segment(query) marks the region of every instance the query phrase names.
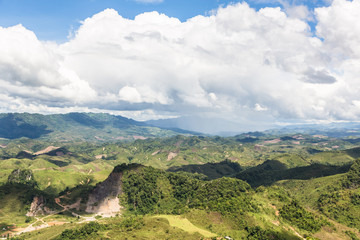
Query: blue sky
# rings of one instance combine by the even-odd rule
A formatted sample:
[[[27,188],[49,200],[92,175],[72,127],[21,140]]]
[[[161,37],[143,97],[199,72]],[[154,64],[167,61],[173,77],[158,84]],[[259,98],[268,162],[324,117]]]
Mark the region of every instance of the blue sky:
[[[119,12],[121,16],[132,19],[137,15],[144,12],[157,11],[171,17],[175,17],[183,21],[188,19],[197,15],[205,15],[211,10],[216,9],[220,6],[225,6],[230,3],[243,2],[241,1],[217,0],[165,0],[159,3],[148,3],[138,2],[134,0],[0,0],[0,26],[7,27],[19,24],[23,24],[26,28],[35,32],[39,39],[44,40],[51,40],[59,42],[64,42],[72,29],[77,29],[80,25],[81,21],[107,8],[112,8]],[[302,1],[275,1],[269,0],[265,1],[259,0],[251,0],[247,3],[256,9],[267,7],[282,6],[281,2],[287,2],[291,5],[305,5],[312,9],[317,6],[328,5],[323,1],[310,0]]]

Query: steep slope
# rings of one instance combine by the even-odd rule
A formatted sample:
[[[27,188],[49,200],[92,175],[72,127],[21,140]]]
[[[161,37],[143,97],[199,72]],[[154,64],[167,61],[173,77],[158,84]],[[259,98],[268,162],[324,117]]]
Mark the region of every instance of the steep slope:
[[[261,185],[270,185],[280,180],[287,179],[308,179],[315,178],[343,173],[347,172],[351,165],[343,165],[339,166],[333,165],[328,165],[316,163],[307,166],[291,168],[289,170],[286,165],[276,160],[269,160],[255,167],[250,168],[237,174],[236,173],[236,177],[245,181],[249,183],[252,187],[257,187]]]
[[[254,190],[244,181],[234,178],[225,177],[209,181],[200,180],[183,173],[174,173],[136,164],[122,164],[115,167],[106,180],[99,183],[94,187],[84,185],[63,191],[59,197],[54,198],[56,203],[64,209],[52,214],[59,214],[51,218],[36,216],[44,221],[48,221],[48,225],[62,214],[62,224],[72,222],[82,223],[88,220],[97,221],[86,225],[72,224],[42,230],[20,236],[26,239],[102,239],[105,237],[113,239],[124,239],[124,235],[130,239],[200,239],[206,237],[222,237],[229,236],[234,239],[302,239],[315,237],[319,239],[351,239],[350,236],[359,237],[358,231],[351,227],[356,227],[358,223],[357,218],[350,223],[341,218],[335,219],[327,209],[314,208],[301,199],[295,200],[287,185],[280,186],[260,187]],[[342,216],[358,216],[358,194],[356,189],[359,185],[359,162],[356,162],[348,173],[341,178],[342,189],[354,191],[351,196],[353,203],[352,212],[342,209]],[[33,200],[33,204],[39,206],[42,202],[46,202],[45,197],[41,200],[33,190],[28,192],[27,205]],[[30,179],[28,171],[21,172],[15,171],[10,179]],[[116,216],[112,218],[90,217],[84,217],[84,211],[105,216]],[[279,164],[270,162],[261,168],[278,168]],[[14,198],[19,196],[3,191],[3,198]],[[24,218],[24,211],[17,215],[19,224]],[[315,202],[319,202],[324,193],[320,192],[315,198]],[[4,211],[10,207],[4,205],[0,210]],[[37,214],[47,214],[43,210]],[[334,208],[331,202],[328,207]],[[51,233],[51,238],[45,236]]]
[[[181,166],[173,167],[170,168],[166,171],[175,172],[187,172],[193,174],[199,178],[204,178],[209,180],[219,178],[226,176],[226,177],[230,177],[236,174],[242,170],[241,166],[237,163],[226,160],[228,161],[224,161],[217,163],[209,163],[197,165],[193,164]]]
[[[284,187],[289,192],[291,196],[295,198],[307,207],[324,215],[332,219],[334,223],[340,223],[349,227],[359,229],[360,225],[360,159],[353,163],[349,171],[344,174],[340,174],[331,176],[310,179],[308,180],[284,180],[275,184]],[[350,230],[341,226],[344,231],[350,231]]]
[[[96,186],[93,190],[89,195],[85,211],[88,213],[93,213],[100,214],[104,216],[113,216],[120,212],[121,208],[120,207],[119,195],[123,192],[122,189],[122,182],[121,180],[124,170],[128,170],[135,169],[141,166],[136,164],[132,164],[128,166],[124,165],[120,165],[116,166],[112,172],[106,180],[96,185]]]

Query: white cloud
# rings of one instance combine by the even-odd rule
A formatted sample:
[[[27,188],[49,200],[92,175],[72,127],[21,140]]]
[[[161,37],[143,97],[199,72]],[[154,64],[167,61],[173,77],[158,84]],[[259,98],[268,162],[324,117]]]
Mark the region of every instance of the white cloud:
[[[286,13],[287,13],[289,17],[297,18],[303,20],[309,21],[313,21],[314,20],[312,12],[309,10],[307,6],[303,5],[290,5],[285,3],[284,5]]]
[[[0,28],[0,96],[4,100],[0,106],[0,111],[14,111],[14,108],[29,109],[39,106],[38,110],[46,113],[45,109],[72,108],[96,109],[115,112],[122,111],[140,113],[151,111],[151,116],[158,114],[164,116],[195,115],[222,116],[240,120],[255,121],[260,119],[357,119],[360,115],[359,103],[360,99],[360,16],[360,1],[335,0],[331,6],[315,10],[317,36],[313,36],[305,19],[309,17],[308,8],[301,6],[284,11],[279,8],[265,8],[257,11],[242,3],[220,8],[210,16],[197,16],[184,22],[156,12],[142,13],[132,20],[121,17],[115,10],[107,9],[85,20],[69,41],[60,45],[39,41],[33,33],[20,25],[8,28]]]
[[[257,111],[266,111],[267,109],[267,108],[260,105],[261,104],[256,103],[255,106],[254,110],[255,109]]]
[[[121,100],[126,101],[132,103],[138,103],[142,102],[142,99],[140,94],[137,90],[137,89],[133,87],[126,86],[122,88],[121,88],[119,92],[120,101]]]

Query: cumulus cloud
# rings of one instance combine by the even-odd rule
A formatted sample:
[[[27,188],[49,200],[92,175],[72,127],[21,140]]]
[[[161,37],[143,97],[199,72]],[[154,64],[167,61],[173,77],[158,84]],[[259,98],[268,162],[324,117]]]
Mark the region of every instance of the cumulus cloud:
[[[137,103],[142,102],[142,99],[140,94],[137,90],[137,89],[133,87],[126,86],[122,88],[121,88],[119,92],[120,101],[121,100],[126,101],[132,103]]]
[[[314,20],[312,12],[309,10],[307,6],[303,5],[289,5],[288,3],[284,2],[283,5],[286,12],[289,17],[297,18],[300,19],[308,21],[312,21]]]
[[[39,111],[46,109],[73,108],[119,112],[147,113],[147,116],[180,116],[184,115],[217,116],[242,121],[285,119],[336,119],[351,120],[360,117],[360,86],[359,82],[360,70],[360,1],[335,0],[330,6],[315,9],[316,29],[315,37],[308,24],[309,16],[308,9],[301,6],[294,9],[264,8],[257,11],[244,2],[218,8],[211,16],[196,16],[184,22],[157,12],[149,12],[138,15],[133,20],[124,18],[111,8],[85,19],[69,41],[63,44],[58,44],[39,41],[33,33],[20,25],[8,28],[0,28],[0,98],[5,99],[0,106],[1,111],[14,111],[14,106],[24,109],[40,105]]]
[[[36,101],[40,101],[51,103],[56,101],[59,104],[76,104],[96,96],[96,91],[90,88],[89,84],[85,81],[80,79],[75,72],[70,69],[63,66],[63,56],[56,53],[52,44],[43,43],[38,40],[33,32],[26,29],[20,25],[7,28],[0,28],[0,80],[1,86],[0,93],[5,93],[12,97],[23,98]]]

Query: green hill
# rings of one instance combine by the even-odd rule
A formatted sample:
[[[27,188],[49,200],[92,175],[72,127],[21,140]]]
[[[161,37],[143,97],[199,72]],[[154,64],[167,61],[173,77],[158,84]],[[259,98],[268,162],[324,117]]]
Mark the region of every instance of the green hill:
[[[317,202],[313,207],[291,192],[291,185],[284,184],[268,187],[261,187],[255,190],[250,187],[246,182],[233,178],[226,177],[208,181],[199,180],[183,173],[174,173],[136,164],[123,164],[115,167],[106,182],[111,184],[99,184],[94,188],[73,188],[63,192],[66,196],[61,202],[70,204],[77,201],[78,197],[87,199],[87,193],[104,195],[108,191],[112,191],[118,186],[121,190],[119,195],[122,215],[117,217],[109,218],[97,218],[97,222],[78,224],[71,224],[48,228],[34,232],[22,234],[23,239],[102,239],[106,238],[115,239],[204,239],[215,237],[222,239],[226,236],[236,239],[287,239],[292,240],[305,238],[312,239],[356,239],[359,235],[355,227],[339,218],[333,221],[334,217],[317,207]],[[346,179],[353,183],[355,174],[357,177],[357,167],[355,164],[347,174],[341,175],[345,185]],[[356,218],[358,211],[354,208],[355,212],[343,211],[344,216]],[[324,192],[321,190],[315,198],[321,199]],[[71,221],[82,223],[77,218]],[[316,181],[324,177],[306,181]],[[81,216],[85,213],[77,211]],[[321,186],[324,191],[327,186]]]
[[[139,139],[134,141],[102,142],[74,141],[70,142],[48,141],[42,137],[38,138],[0,139],[0,201],[0,226],[8,230],[0,232],[0,236],[7,233],[9,228],[22,227],[47,227],[20,235],[26,239],[196,239],[229,236],[233,239],[355,239],[359,237],[359,185],[359,146],[344,139],[326,138],[308,135],[272,135],[261,133],[248,133],[229,138],[179,135],[162,138]],[[69,117],[73,121],[93,129],[107,128],[97,121],[75,115]],[[111,219],[95,212],[111,206],[121,209]],[[32,206],[39,215],[30,218],[25,215]],[[95,217],[88,212],[89,207],[99,216]],[[96,221],[90,224],[85,221]]]
[[[108,141],[131,140],[139,138],[157,137],[172,136],[183,132],[180,130],[176,131],[158,128],[149,126],[144,123],[129,119],[124,117],[101,113],[75,113],[47,115],[23,113],[7,113],[5,114],[0,114],[0,138],[13,139],[24,137],[34,139],[38,139],[54,141],[80,141],[84,140],[89,141]]]
[[[270,185],[280,180],[287,179],[309,179],[338,174],[347,172],[351,165],[344,165],[338,166],[315,163],[307,166],[291,168],[288,169],[286,165],[278,161],[274,160],[269,160],[260,165],[257,166],[238,173],[236,177],[245,181],[255,187],[262,185]]]
[[[301,202],[307,207],[330,218],[335,222],[344,224],[346,226],[359,229],[360,227],[360,196],[359,187],[360,181],[359,160],[357,160],[346,173],[324,177],[305,180],[287,180],[281,181],[275,184],[286,188],[291,196]]]

